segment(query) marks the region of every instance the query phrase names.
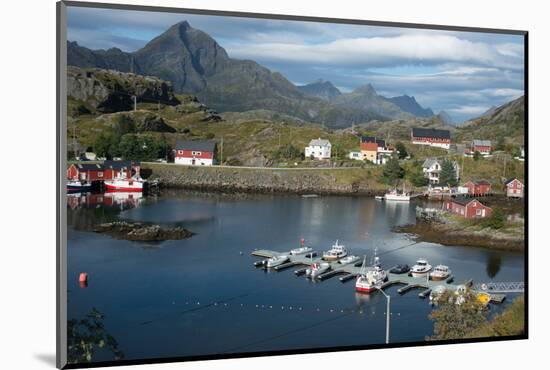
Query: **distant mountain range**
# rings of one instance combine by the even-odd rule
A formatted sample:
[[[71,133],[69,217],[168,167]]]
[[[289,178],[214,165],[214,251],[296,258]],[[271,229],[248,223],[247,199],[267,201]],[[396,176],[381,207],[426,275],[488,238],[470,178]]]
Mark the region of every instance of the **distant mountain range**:
[[[330,127],[346,127],[350,125],[375,120],[407,119],[413,117],[429,117],[433,115],[431,109],[421,107],[414,98],[406,95],[392,98],[387,98],[377,94],[372,85],[365,85],[349,93],[341,93],[331,82],[320,80],[304,86],[296,86],[279,73],[270,70],[251,60],[238,60],[230,58],[225,50],[211,37],[205,32],[191,27],[187,21],[176,24],[135,52],[129,53],[116,48],[105,50],[92,50],[79,45],[75,42],[68,42],[67,63],[72,66],[101,68],[152,76],[171,82],[175,93],[189,93],[197,95],[207,105],[221,112],[240,112],[256,110],[269,110],[312,122],[322,123]]]

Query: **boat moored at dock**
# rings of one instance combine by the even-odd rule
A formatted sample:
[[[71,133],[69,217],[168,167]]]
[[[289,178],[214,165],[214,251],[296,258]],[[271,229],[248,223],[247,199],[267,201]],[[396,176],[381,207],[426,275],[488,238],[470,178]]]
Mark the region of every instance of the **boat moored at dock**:
[[[326,272],[330,269],[330,264],[326,262],[315,262],[307,269],[306,270],[306,276],[311,278],[313,279]]]
[[[275,267],[280,265],[288,261],[289,258],[288,255],[277,255],[279,256],[274,256],[268,259],[266,263],[266,266],[269,268]]]
[[[335,261],[347,256],[347,251],[344,245],[340,245],[337,240],[330,250],[323,253],[323,259],[326,261]]]
[[[365,258],[359,275],[356,280],[355,290],[360,293],[369,293],[375,290],[380,289],[382,284],[388,279],[386,271],[381,268],[379,257],[375,256],[374,261],[374,267],[371,269],[367,269],[366,264],[366,256]]]
[[[141,179],[136,179],[132,178],[130,179],[119,179],[105,180],[105,188],[110,191],[138,192],[142,192],[143,190],[145,181]]]
[[[360,258],[359,256],[349,255],[339,260],[338,263],[345,265],[354,263],[360,260]]]
[[[434,269],[429,275],[431,280],[438,281],[447,279],[451,274],[451,271],[448,266],[444,265],[437,265]]]
[[[68,180],[67,183],[66,188],[68,192],[84,192],[91,191],[91,184],[84,181],[78,180]]]
[[[416,264],[411,268],[410,273],[413,277],[417,278],[422,277],[426,277],[432,269],[432,266],[428,263],[429,262],[425,259],[422,258],[417,260]]]
[[[392,201],[409,202],[412,196],[408,193],[404,192],[399,193],[397,190],[393,190],[385,194],[384,199],[387,201]]]

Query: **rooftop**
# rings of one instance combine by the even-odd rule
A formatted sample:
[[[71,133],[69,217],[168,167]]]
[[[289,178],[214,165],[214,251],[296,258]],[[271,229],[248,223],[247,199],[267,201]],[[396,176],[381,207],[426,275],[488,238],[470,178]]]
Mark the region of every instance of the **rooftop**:
[[[175,149],[180,150],[205,151],[203,152],[214,152],[217,145],[215,141],[211,141],[191,140],[187,141],[177,140],[176,144]]]
[[[450,131],[446,130],[433,129],[429,128],[413,128],[412,131],[412,135],[415,137],[427,137],[431,138],[450,139]]]

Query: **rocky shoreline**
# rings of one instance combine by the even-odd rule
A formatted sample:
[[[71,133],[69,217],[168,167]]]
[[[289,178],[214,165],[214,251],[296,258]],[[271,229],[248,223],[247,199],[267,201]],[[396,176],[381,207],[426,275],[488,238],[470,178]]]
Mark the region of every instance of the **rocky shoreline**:
[[[497,250],[523,252],[525,248],[525,241],[523,235],[512,235],[492,229],[478,229],[471,227],[466,227],[452,223],[428,222],[419,222],[416,224],[412,224],[394,227],[393,231],[402,233],[411,234],[414,240],[435,243],[451,246],[461,246],[480,247]]]
[[[172,189],[185,189],[218,192],[312,194],[327,195],[382,195],[385,191],[385,187],[381,187],[373,178],[368,176],[367,171],[359,169],[336,170],[332,169],[297,170],[293,169],[284,170],[270,169],[251,169],[219,167],[189,167],[170,165],[149,165],[152,173],[151,179],[157,181],[161,187]]]
[[[154,241],[179,240],[191,237],[191,236],[195,234],[188,230],[178,226],[169,228],[161,227],[160,225],[135,222],[116,221],[114,222],[104,223],[96,226],[93,231],[97,233],[105,233],[117,239],[136,241]]]

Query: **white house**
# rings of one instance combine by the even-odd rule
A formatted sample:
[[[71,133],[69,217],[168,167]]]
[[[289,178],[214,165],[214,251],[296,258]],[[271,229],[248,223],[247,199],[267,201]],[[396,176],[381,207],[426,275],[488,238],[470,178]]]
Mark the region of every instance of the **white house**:
[[[331,143],[327,140],[319,138],[318,139],[314,139],[310,141],[309,145],[305,149],[305,158],[313,157],[317,159],[330,159],[331,155]]]
[[[359,160],[363,160],[361,153],[362,152],[353,151],[349,153],[349,159]]]
[[[442,167],[443,161],[438,159],[426,159],[422,165],[424,176],[428,178],[430,184],[439,184],[439,177]],[[460,170],[459,166],[457,162],[453,161],[452,163],[455,170],[457,180],[459,178]]]

